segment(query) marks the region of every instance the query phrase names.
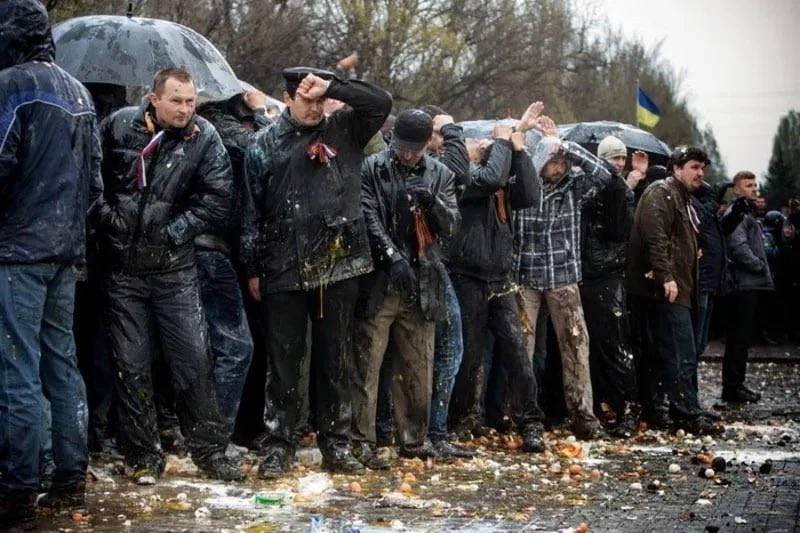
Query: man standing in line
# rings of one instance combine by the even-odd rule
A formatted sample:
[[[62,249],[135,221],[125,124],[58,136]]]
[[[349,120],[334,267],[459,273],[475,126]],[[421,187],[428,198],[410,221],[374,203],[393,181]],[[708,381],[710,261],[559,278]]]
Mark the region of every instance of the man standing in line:
[[[695,296],[698,253],[697,239],[699,220],[691,202],[690,194],[700,187],[709,159],[703,150],[697,147],[681,146],[674,151],[669,161],[667,178],[656,182],[645,190],[635,212],[628,263],[628,289],[646,317],[647,338],[651,341],[645,352],[653,352],[655,360],[648,362],[649,381],[643,385],[648,393],[645,399],[645,417],[665,425],[669,423],[669,411],[673,412],[677,426],[695,434],[713,433],[718,430],[702,412],[695,387],[697,361],[691,313]],[[664,395],[669,399],[669,403],[664,402]]]
[[[758,198],[758,188],[755,175],[748,171],[740,171],[733,177],[733,191],[737,199],[743,198],[747,201],[749,210],[744,216],[736,229],[726,237],[727,248],[731,262],[728,267],[723,289],[726,293],[725,304],[727,311],[725,352],[723,360],[722,383],[722,399],[727,402],[758,402],[762,396],[745,385],[748,350],[752,339],[755,316],[760,291],[773,291],[774,286],[764,247],[761,223],[756,220],[756,202]],[[734,210],[732,205],[727,211]]]
[[[115,381],[120,438],[125,459],[134,469],[134,479],[141,484],[154,483],[165,467],[157,427],[152,375],[153,339],[159,339],[164,359],[170,367],[180,425],[195,464],[214,479],[239,480],[244,477],[237,464],[225,456],[228,440],[224,420],[218,407],[213,385],[212,362],[197,276],[194,237],[221,227],[230,214],[230,160],[219,136],[210,123],[195,114],[196,89],[192,76],[183,69],[171,68],[157,72],[149,98],[139,107],[122,108],[103,122],[102,130],[104,195],[92,215],[100,246],[100,262],[105,271],[105,287],[108,298],[108,327],[111,352],[116,366]]]
[[[52,410],[52,435],[55,470],[50,492],[40,500],[40,507],[74,510],[85,506],[85,479],[88,462],[86,390],[78,369],[72,328],[77,265],[84,263],[86,215],[91,201],[99,195],[102,187],[99,180],[100,151],[93,104],[89,92],[75,79],[53,63],[55,51],[47,13],[42,3],[30,0],[0,1],[0,101],[6,113],[0,121],[0,531],[15,527],[32,528],[36,515],[43,409],[48,399]]]
[[[303,357],[310,352],[315,396],[315,419],[324,468],[334,472],[362,472],[364,467],[350,452],[351,403],[349,389],[353,352],[352,342],[354,309],[358,291],[358,277],[373,270],[360,196],[360,171],[364,147],[380,128],[391,108],[392,99],[385,91],[359,80],[340,81],[332,73],[306,67],[284,69],[286,109],[276,122],[257,134],[244,155],[247,195],[241,249],[251,297],[261,303],[268,356],[265,419],[267,431],[260,446],[261,460],[258,473],[261,478],[278,477],[288,470],[295,453],[295,431],[303,392],[298,388]],[[326,97],[338,99],[350,106],[326,117],[323,111]],[[312,350],[305,349],[308,317],[312,321]]]

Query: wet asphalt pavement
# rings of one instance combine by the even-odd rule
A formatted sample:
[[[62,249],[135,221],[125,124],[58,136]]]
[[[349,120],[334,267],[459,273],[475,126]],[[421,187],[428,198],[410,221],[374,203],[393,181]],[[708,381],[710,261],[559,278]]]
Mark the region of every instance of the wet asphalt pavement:
[[[790,532],[800,530],[800,347],[755,348],[756,357],[765,361],[751,362],[748,372],[750,383],[764,394],[761,403],[742,406],[719,404],[720,345],[712,345],[701,367],[701,399],[705,406],[715,405],[724,416],[725,434],[712,438],[650,431],[642,428],[634,439],[574,442],[567,431],[546,433],[548,449],[543,455],[519,453],[520,439],[494,434],[466,444],[480,451],[479,458],[448,465],[396,459],[392,470],[357,476],[330,476],[318,468],[318,451],[304,449],[290,476],[275,482],[261,482],[251,473],[245,483],[221,483],[197,477],[189,459],[169,458],[168,472],[155,487],[139,487],[121,473],[121,463],[105,458],[94,458],[88,489],[89,515],[41,517],[38,527],[48,531],[361,531],[570,531],[584,524],[592,531],[757,531]],[[272,502],[257,508],[253,497],[261,492]]]

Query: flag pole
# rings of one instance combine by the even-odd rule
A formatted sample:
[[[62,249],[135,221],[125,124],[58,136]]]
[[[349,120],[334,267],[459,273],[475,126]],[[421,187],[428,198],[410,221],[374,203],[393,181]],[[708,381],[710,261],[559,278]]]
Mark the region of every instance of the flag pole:
[[[639,80],[637,76],[636,82],[635,103],[635,110],[636,128],[640,128],[639,118],[638,113],[638,109],[639,105],[638,102],[638,98],[640,90]]]

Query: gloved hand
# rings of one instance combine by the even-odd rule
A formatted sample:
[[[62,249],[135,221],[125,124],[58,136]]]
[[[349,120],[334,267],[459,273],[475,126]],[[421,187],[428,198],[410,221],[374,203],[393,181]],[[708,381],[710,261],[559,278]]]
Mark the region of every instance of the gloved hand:
[[[411,174],[406,181],[406,187],[409,192],[416,196],[417,201],[420,206],[424,208],[429,208],[433,206],[436,199],[425,182],[423,176],[418,174]]]
[[[748,213],[750,209],[750,205],[746,197],[742,196],[737,198],[732,202],[731,207],[731,213],[737,216],[742,216]]]
[[[416,291],[416,277],[408,259],[402,259],[393,263],[390,268],[389,275],[392,288],[403,296],[404,299],[410,299]]]

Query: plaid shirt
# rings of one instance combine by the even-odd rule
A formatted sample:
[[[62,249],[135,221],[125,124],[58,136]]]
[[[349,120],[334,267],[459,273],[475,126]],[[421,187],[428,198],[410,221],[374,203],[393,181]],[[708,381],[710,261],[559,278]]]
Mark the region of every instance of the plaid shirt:
[[[548,290],[580,282],[581,276],[580,224],[583,204],[604,188],[612,176],[600,160],[575,143],[562,142],[559,150],[565,155],[572,166],[559,182],[541,187],[539,209],[527,209],[516,212],[515,221],[515,241],[514,260],[516,279],[520,285],[539,290]],[[554,143],[542,140],[532,158],[538,174],[553,155]]]

